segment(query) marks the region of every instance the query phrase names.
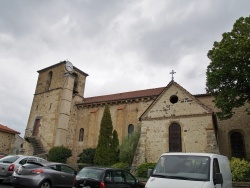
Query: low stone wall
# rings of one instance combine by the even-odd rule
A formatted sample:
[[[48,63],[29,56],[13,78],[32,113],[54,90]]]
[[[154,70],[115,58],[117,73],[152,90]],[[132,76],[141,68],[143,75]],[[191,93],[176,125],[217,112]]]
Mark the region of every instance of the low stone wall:
[[[233,188],[250,188],[250,182],[233,182]]]

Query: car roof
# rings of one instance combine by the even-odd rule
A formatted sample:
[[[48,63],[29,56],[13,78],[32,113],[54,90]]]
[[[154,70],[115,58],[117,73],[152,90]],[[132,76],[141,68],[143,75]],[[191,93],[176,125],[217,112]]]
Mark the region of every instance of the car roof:
[[[86,166],[88,167],[84,167],[81,169],[89,168],[90,169],[94,169],[107,170],[121,170],[125,171],[127,170],[117,168],[109,167],[95,166]]]
[[[26,163],[35,164],[42,165],[43,166],[58,165],[64,165],[69,166],[67,164],[55,162],[45,161],[44,162],[30,161],[29,163],[29,161]]]

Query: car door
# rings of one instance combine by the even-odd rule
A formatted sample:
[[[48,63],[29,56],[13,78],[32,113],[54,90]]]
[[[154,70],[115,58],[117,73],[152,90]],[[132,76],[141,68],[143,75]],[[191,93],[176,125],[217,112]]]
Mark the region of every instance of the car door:
[[[56,165],[59,167],[60,171],[61,181],[62,185],[60,186],[65,187],[71,187],[74,179],[76,175],[76,174],[75,170],[68,166],[64,165]]]
[[[109,188],[131,188],[131,185],[127,183],[126,183],[124,175],[122,170],[114,170],[112,171],[111,172],[111,177],[112,183],[111,183],[106,187]]]

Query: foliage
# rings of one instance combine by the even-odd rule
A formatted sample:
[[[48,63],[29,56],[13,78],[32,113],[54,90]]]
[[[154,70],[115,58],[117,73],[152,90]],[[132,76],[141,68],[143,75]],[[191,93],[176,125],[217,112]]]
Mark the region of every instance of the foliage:
[[[129,171],[130,171],[130,165],[127,163],[123,163],[119,162],[121,163],[117,163],[111,166],[114,168],[118,168],[123,169]]]
[[[120,162],[127,163],[130,165],[132,165],[133,160],[137,146],[139,141],[140,135],[141,130],[140,125],[138,125],[136,131],[131,134],[127,137],[123,139],[121,144],[120,147],[120,154],[119,159],[120,157]]]
[[[84,149],[78,156],[79,158],[77,162],[80,163],[90,164],[94,164],[94,158],[96,150],[97,149],[91,148],[86,148],[88,149]]]
[[[113,164],[119,162],[119,143],[118,134],[116,130],[114,130],[112,135],[113,141],[112,139],[111,152],[111,162],[112,160],[111,164]]]
[[[231,157],[230,164],[232,175],[233,182],[234,181],[238,182],[245,181],[249,181],[250,179],[250,162],[247,161],[243,159],[235,158],[233,157],[232,159]]]
[[[52,148],[51,148],[48,153],[48,161],[50,161],[62,163],[66,163],[68,158],[72,156],[72,151],[69,149],[63,146],[56,146]]]
[[[156,163],[142,163],[142,164],[138,166],[136,172],[136,176],[139,177],[145,178],[147,177],[147,173],[148,169],[154,169],[154,168],[156,165]]]
[[[111,116],[110,111],[108,106],[106,106],[104,110],[103,116],[101,122],[99,136],[98,143],[94,159],[94,164],[97,165],[112,165],[113,161],[112,157],[113,157],[112,149],[113,143],[112,133],[113,129]]]
[[[237,108],[243,106],[245,102],[249,102],[250,96],[250,40],[250,16],[245,18],[241,17],[235,23],[231,32],[223,33],[223,39],[219,42],[214,42],[213,48],[208,53],[208,57],[211,61],[207,69],[206,75],[207,75],[206,89],[207,93],[211,94],[215,96],[215,100],[214,100],[216,107],[220,108],[222,112],[216,113],[220,119],[226,119],[231,118],[234,113],[232,109]],[[246,110],[249,115],[250,109],[246,109]]]

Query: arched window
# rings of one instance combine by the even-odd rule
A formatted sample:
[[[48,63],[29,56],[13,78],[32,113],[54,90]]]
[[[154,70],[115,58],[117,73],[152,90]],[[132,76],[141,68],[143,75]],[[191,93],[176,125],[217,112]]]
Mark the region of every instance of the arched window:
[[[128,127],[128,136],[134,132],[134,125],[132,124],[131,123]]]
[[[180,152],[182,151],[181,134],[181,128],[179,124],[175,123],[174,123],[169,126],[169,152]]]
[[[79,142],[83,142],[84,133],[84,129],[82,127],[79,132]]]
[[[78,75],[75,73],[71,74],[74,76],[74,82],[73,93],[76,94],[78,93]]]
[[[52,71],[50,71],[47,76],[45,88],[45,91],[48,91],[50,89],[52,77]]]
[[[244,140],[243,135],[239,132],[234,132],[230,135],[231,147],[232,153],[232,157],[243,158],[245,158],[246,157],[245,148]]]

